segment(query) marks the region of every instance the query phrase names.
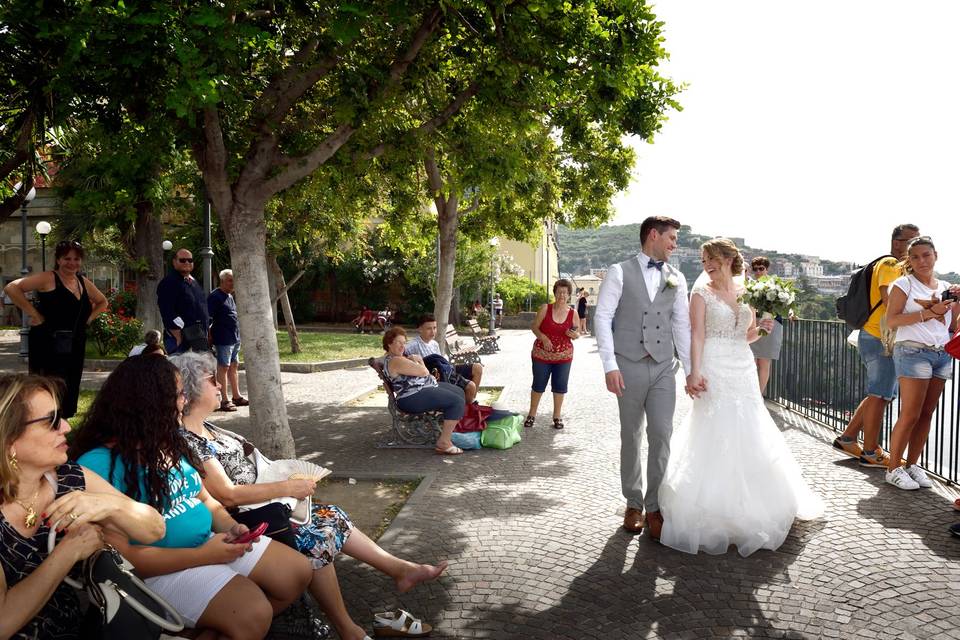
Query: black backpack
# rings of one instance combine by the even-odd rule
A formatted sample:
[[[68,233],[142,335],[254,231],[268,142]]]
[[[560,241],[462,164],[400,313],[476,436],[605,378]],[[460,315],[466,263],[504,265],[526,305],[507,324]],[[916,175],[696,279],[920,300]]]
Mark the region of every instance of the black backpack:
[[[861,329],[882,303],[882,300],[871,306],[870,295],[873,272],[877,263],[894,255],[886,254],[875,259],[854,272],[851,277],[847,293],[836,300],[837,315],[839,319],[844,320],[851,329]]]

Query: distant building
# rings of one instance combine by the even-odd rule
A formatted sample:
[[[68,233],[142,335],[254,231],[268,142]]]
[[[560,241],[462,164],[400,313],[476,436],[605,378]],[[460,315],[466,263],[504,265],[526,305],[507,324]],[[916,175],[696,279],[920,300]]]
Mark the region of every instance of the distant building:
[[[549,291],[559,276],[558,249],[555,224],[551,221],[547,221],[542,225],[534,244],[507,239],[501,239],[497,253],[511,257],[516,264],[522,269],[524,276],[546,287]]]
[[[582,275],[572,277],[575,289],[583,288],[587,290],[588,298],[588,306],[595,306],[597,303],[597,296],[599,292],[600,285],[603,281],[602,277],[598,277],[593,275]],[[575,293],[575,298],[577,298]]]
[[[842,275],[828,276],[809,276],[808,278],[812,286],[821,293],[833,295],[839,295],[846,292],[849,284],[849,276]]]
[[[802,275],[806,276],[810,278],[814,278],[823,276],[823,267],[818,260],[810,260],[801,262],[800,268]]]
[[[40,272],[43,264],[40,239],[35,229],[37,223],[44,220],[53,224],[61,217],[61,202],[54,188],[37,186],[35,199],[27,206],[27,232],[26,243],[27,265],[30,272]],[[21,276],[22,239],[21,234],[21,210],[0,221],[0,287]],[[103,291],[121,286],[122,275],[116,266],[96,260],[87,245],[87,255],[83,265],[84,274],[89,278]],[[46,265],[48,270],[54,268],[54,250],[56,242],[52,233],[46,240]]]

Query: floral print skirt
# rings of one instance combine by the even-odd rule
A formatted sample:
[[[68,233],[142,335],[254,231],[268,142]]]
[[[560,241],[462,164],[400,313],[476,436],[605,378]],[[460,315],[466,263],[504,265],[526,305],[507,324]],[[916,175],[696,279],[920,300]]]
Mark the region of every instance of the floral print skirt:
[[[314,504],[311,520],[308,524],[298,526],[295,531],[297,548],[302,553],[310,557],[313,569],[319,569],[334,561],[349,536],[353,526],[348,514],[336,505],[326,505]]]

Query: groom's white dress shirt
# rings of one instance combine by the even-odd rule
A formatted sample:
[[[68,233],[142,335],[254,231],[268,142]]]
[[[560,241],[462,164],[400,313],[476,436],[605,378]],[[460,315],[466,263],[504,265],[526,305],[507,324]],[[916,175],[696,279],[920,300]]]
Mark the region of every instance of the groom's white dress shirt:
[[[619,369],[614,351],[612,324],[623,289],[623,271],[619,264],[614,264],[608,268],[600,287],[594,319],[594,329],[599,352],[605,373]],[[689,374],[691,369],[690,358],[691,327],[690,323],[686,281],[683,275],[679,273],[676,296],[673,307],[672,331],[676,352],[685,372]],[[652,302],[660,289],[662,281],[662,271],[653,267],[647,267],[650,257],[641,252],[636,257],[642,266],[647,291]],[[642,322],[637,317],[636,322]]]

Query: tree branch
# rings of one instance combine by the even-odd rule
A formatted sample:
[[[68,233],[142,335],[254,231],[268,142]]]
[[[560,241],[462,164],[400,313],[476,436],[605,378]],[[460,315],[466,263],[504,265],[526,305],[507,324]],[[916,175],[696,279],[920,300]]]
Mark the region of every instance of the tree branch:
[[[319,145],[306,155],[292,158],[284,156],[276,163],[285,168],[278,174],[272,178],[263,182],[262,189],[269,195],[277,193],[291,186],[301,179],[309,175],[336,153],[352,136],[357,131],[354,127],[343,123]]]
[[[336,66],[340,57],[335,53],[304,69],[303,67],[319,46],[319,40],[315,38],[309,41],[293,56],[289,66],[274,78],[258,99],[254,111],[262,122],[272,125],[279,124],[295,103],[313,86]]]
[[[442,111],[432,118],[424,122],[415,129],[408,131],[405,135],[420,135],[432,133],[442,126],[461,110],[466,103],[479,91],[479,82],[473,82],[468,88],[460,92]],[[367,151],[359,155],[360,159],[367,160],[379,157],[392,148],[392,144],[383,142],[373,147]]]
[[[203,118],[203,139],[194,145],[199,164],[201,168],[209,196],[220,215],[227,215],[232,207],[233,201],[227,171],[227,155],[217,108],[209,106],[204,109]]]
[[[267,195],[271,195],[289,187],[301,179],[309,175],[336,153],[353,135],[358,127],[351,124],[341,123],[334,132],[308,154],[294,158],[280,156],[278,164],[284,168],[277,175],[263,183],[262,187]],[[430,37],[440,25],[444,14],[436,4],[424,17],[405,51],[391,64],[387,81],[383,86],[371,85],[368,94],[375,99],[381,97],[397,86]]]

